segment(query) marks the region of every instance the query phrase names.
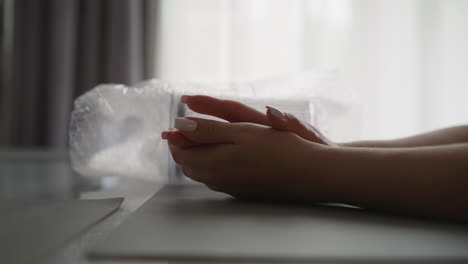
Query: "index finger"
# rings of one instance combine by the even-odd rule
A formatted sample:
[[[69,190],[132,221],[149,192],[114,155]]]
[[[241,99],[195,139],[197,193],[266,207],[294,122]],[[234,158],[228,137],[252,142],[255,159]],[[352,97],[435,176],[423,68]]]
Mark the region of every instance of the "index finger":
[[[202,95],[197,95],[191,96],[185,95],[181,97],[181,102],[186,104],[192,111],[199,113],[217,117],[233,123],[242,122],[254,123],[269,126],[270,122],[265,114],[239,102],[231,100],[224,100]]]

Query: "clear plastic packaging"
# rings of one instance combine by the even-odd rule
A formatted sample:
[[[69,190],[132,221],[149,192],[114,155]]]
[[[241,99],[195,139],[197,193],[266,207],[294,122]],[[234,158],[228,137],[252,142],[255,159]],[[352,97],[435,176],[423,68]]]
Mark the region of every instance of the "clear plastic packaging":
[[[201,94],[240,101],[264,112],[266,104],[274,106],[314,125],[328,136],[332,134],[330,124],[336,124],[336,120],[358,120],[358,112],[351,91],[345,90],[333,72],[322,73],[304,72],[294,75],[246,83],[212,84],[190,83],[173,83],[155,79],[142,82],[130,87],[116,84],[102,84],[77,98],[71,116],[69,137],[71,165],[81,175],[90,177],[115,176],[136,177],[180,183],[186,181],[170,158],[166,143],[160,137],[161,132],[173,126],[175,117],[196,115],[179,102],[181,94]],[[351,135],[356,134],[357,127],[349,126],[346,132]],[[335,138],[347,138],[336,132]]]

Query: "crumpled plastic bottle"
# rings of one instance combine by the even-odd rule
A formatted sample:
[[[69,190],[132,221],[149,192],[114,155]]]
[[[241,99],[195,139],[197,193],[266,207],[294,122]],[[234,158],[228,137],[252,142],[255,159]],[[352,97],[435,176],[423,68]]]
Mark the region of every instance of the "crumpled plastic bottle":
[[[201,94],[240,101],[262,111],[266,105],[274,106],[312,124],[325,133],[331,130],[329,126],[337,120],[349,119],[358,120],[358,114],[353,93],[339,84],[338,80],[333,72],[316,73],[312,72],[303,72],[291,76],[274,78],[247,83],[205,84],[201,83],[175,83],[154,79],[142,82],[132,86],[116,84],[102,84],[82,95],[75,100],[70,122],[69,139],[70,158],[73,169],[81,175],[89,177],[114,176],[133,177],[179,183],[188,182],[172,160],[166,144],[160,137],[161,132],[171,127],[176,117],[201,115],[192,112],[179,102],[181,94]],[[347,134],[355,134],[358,127],[347,128]]]

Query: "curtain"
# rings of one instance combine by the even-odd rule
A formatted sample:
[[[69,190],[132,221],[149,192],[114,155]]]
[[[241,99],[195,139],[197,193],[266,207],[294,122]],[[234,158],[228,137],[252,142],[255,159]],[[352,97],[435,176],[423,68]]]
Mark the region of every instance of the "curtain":
[[[198,0],[161,0],[158,12],[158,43],[153,59],[155,64],[154,75],[165,79],[183,81],[247,81],[309,69],[337,71],[345,86],[354,90],[361,109],[360,122],[348,124],[336,133],[337,138],[345,138],[351,127],[359,127],[361,132],[352,139],[391,138],[404,136],[429,130],[468,122],[468,75],[466,71],[468,64],[468,1],[458,0],[275,0]]]
[[[466,72],[468,64],[468,15],[468,2],[461,0],[421,0],[373,1],[355,1],[350,57],[345,67],[351,84],[360,92],[364,109],[363,116],[365,122],[362,130],[365,138],[389,138],[403,136],[442,127],[468,123],[468,106],[465,101],[468,96],[468,76]]]
[[[9,147],[36,147],[65,148],[67,144],[68,120],[74,98],[99,83],[121,83],[130,84],[148,77],[149,67],[145,59],[149,53],[147,43],[152,43],[147,39],[148,23],[148,15],[154,7],[152,1],[138,0],[40,0],[15,0],[14,4],[13,37],[13,73],[11,86],[0,89],[3,108],[2,118],[1,145]]]

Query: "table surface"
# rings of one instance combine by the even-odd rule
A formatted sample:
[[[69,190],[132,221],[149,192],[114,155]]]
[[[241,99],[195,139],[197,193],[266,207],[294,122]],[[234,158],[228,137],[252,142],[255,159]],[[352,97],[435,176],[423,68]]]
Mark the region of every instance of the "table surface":
[[[95,199],[119,197],[126,197],[120,209],[63,247],[48,259],[47,263],[59,264],[66,263],[75,264],[73,263],[87,264],[92,263],[84,257],[84,252],[92,245],[104,240],[107,235],[133,212],[164,186],[163,181],[133,178],[118,178],[109,176],[104,178],[83,178],[74,173],[70,167],[67,151],[23,150],[0,150],[0,199]],[[130,264],[130,262],[117,262],[123,264]],[[98,262],[107,264],[112,262]],[[201,262],[188,262],[192,263],[203,263]]]
[[[109,176],[104,178],[84,178],[74,173],[70,166],[67,152],[50,150],[0,150],[0,199],[95,199],[119,197],[126,197],[120,209],[66,245],[47,260],[47,263],[60,264],[66,263],[71,264],[79,263],[84,264],[91,263],[84,257],[84,253],[87,248],[103,239],[130,214],[152,196],[163,186],[164,182],[133,178],[118,178]]]

